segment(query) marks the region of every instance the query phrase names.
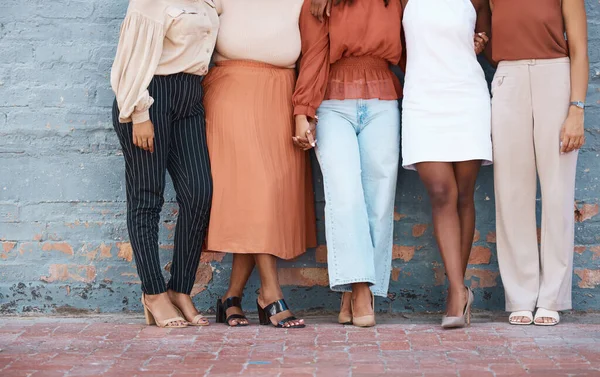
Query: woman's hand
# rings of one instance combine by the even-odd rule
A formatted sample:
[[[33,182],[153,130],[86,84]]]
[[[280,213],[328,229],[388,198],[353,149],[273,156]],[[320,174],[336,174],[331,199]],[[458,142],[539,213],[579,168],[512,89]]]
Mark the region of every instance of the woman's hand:
[[[585,144],[584,127],[584,110],[573,106],[571,106],[567,117],[562,127],[560,137],[561,142],[560,151],[562,153],[568,153],[581,148]]]
[[[296,146],[306,151],[316,146],[315,134],[316,128],[316,119],[311,119],[309,120],[307,116],[303,115],[298,115],[295,117],[296,131],[294,138],[293,136],[293,141]]]
[[[474,38],[474,44],[475,54],[478,55],[482,53],[485,49],[489,41],[489,38],[485,32],[481,32],[479,33],[475,33]]]
[[[134,145],[144,150],[154,153],[154,127],[151,121],[147,119],[147,121],[141,123],[133,124],[132,136]]]
[[[332,0],[311,0],[311,5],[310,10],[312,15],[316,17],[320,22],[323,22],[325,16],[330,17],[331,10]]]

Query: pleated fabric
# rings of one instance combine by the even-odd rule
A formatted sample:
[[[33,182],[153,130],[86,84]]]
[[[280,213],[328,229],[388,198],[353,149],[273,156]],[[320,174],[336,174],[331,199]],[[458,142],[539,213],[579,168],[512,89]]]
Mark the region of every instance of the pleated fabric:
[[[292,98],[296,78],[294,70],[251,61],[230,60],[217,63],[204,80],[207,139],[214,183],[213,201],[207,241],[208,250],[233,253],[270,254],[283,259],[292,259],[304,253],[308,247],[316,247],[316,236],[314,206],[314,196],[308,154],[294,146],[292,140],[294,133]]]

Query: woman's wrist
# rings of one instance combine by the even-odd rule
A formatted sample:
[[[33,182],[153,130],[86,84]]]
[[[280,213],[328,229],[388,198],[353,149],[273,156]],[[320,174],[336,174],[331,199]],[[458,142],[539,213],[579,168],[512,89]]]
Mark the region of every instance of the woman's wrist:
[[[308,121],[308,117],[307,116],[302,114],[297,114],[299,115],[295,115],[295,121]]]
[[[572,104],[569,108],[568,113],[569,116],[583,116],[584,114],[584,109],[580,107],[573,105]]]

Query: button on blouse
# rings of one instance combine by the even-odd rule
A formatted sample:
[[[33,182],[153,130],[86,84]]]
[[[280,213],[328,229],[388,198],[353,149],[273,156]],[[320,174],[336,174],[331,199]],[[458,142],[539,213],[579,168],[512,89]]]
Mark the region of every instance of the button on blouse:
[[[183,72],[198,75],[205,75],[208,71],[208,67],[215,44],[219,21],[213,0],[131,0],[125,19],[121,27],[119,44],[111,72],[111,85],[115,93],[120,112],[119,121],[124,123],[129,122],[139,123],[149,120],[149,109],[154,101],[147,89],[154,75],[169,75]]]

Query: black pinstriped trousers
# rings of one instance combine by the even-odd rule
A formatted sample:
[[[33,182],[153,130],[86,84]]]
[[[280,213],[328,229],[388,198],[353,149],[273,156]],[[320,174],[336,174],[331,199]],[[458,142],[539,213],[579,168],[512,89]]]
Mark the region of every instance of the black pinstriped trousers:
[[[151,153],[134,146],[132,138],[132,124],[118,123],[119,110],[115,100],[113,107],[113,124],[121,144],[126,166],[127,220],[128,231],[143,292],[147,294],[157,294],[165,292],[167,288],[177,292],[189,294],[192,290],[209,219],[212,191],[212,182],[205,130],[205,114],[202,102],[201,76],[180,73],[174,75],[154,77],[148,89],[155,101],[150,110],[150,118],[154,126],[155,138],[155,152]],[[159,257],[158,237],[160,214],[164,201],[165,174],[168,170],[174,184],[179,210],[175,234],[173,260],[171,268],[171,279],[166,287],[163,277]]]

